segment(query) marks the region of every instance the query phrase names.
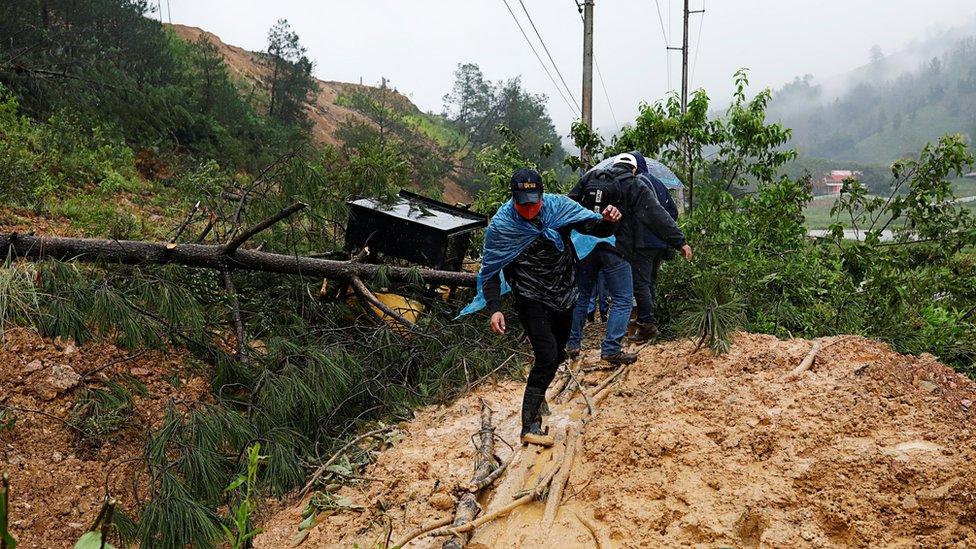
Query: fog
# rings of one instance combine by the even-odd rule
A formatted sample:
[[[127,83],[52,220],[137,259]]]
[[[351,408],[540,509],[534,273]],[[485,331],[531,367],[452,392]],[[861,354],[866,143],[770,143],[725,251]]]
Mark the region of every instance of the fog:
[[[548,95],[550,111],[560,133],[565,134],[576,110],[561,98],[524,40],[502,0],[471,1],[431,0],[318,1],[304,0],[160,0],[163,20],[205,28],[227,42],[253,50],[263,49],[268,28],[279,18],[288,19],[316,64],[316,76],[326,80],[374,83],[385,77],[423,109],[439,113],[457,63],[475,62],[493,81],[521,76],[528,90]],[[973,0],[940,0],[923,3],[905,0],[817,0],[709,2],[691,0],[691,9],[706,9],[703,15],[691,15],[690,36],[691,88],[703,87],[718,105],[729,99],[732,73],[740,67],[749,67],[752,85],[778,88],[798,75],[813,74],[831,95],[845,86],[844,74],[867,63],[873,45],[908,69],[924,59],[892,55],[956,26],[975,24]],[[681,1],[675,0],[595,0],[595,59],[606,84],[606,95],[598,78],[594,86],[594,124],[610,130],[634,118],[640,101],[652,101],[680,88],[680,52],[665,53],[665,35],[670,35],[670,45],[681,45]],[[580,96],[582,27],[575,3],[570,0],[523,0],[575,98]],[[518,0],[507,0],[534,42],[535,36]],[[548,61],[546,53],[537,45],[542,59]]]

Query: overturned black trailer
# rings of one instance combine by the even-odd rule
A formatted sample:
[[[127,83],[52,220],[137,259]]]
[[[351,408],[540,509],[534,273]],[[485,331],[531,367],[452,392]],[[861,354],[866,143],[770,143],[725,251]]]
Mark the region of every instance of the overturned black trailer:
[[[379,253],[435,269],[456,271],[460,270],[469,245],[472,233],[487,226],[489,218],[466,209],[446,204],[402,189],[392,203],[385,203],[369,197],[348,202],[349,217],[346,229],[346,249],[351,251],[368,247],[372,253]]]

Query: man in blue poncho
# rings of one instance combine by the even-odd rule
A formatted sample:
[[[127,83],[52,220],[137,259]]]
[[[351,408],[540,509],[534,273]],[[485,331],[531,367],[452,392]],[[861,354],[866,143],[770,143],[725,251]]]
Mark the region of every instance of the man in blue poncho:
[[[477,281],[478,295],[460,314],[469,314],[487,306],[490,316],[490,329],[498,335],[507,332],[505,315],[500,311],[501,295],[510,287],[515,299],[514,304],[524,330],[533,347],[534,363],[528,377],[521,410],[521,436],[524,443],[552,444],[541,424],[541,416],[546,413],[545,392],[555,375],[557,367],[566,358],[565,347],[569,334],[578,293],[575,275],[576,254],[570,236],[572,231],[600,237],[610,236],[622,214],[612,205],[599,214],[589,211],[564,195],[543,194],[543,184],[540,174],[530,169],[517,170],[511,180],[512,199],[504,204],[493,217],[486,231],[482,265]]]

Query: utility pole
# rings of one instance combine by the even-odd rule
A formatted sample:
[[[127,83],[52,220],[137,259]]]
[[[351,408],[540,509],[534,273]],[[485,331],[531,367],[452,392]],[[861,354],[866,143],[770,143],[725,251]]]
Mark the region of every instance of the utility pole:
[[[688,81],[689,77],[688,66],[689,42],[689,19],[691,14],[697,14],[704,13],[705,9],[697,10],[690,10],[689,5],[689,0],[684,0],[683,13],[683,37],[682,46],[679,48],[669,46],[667,49],[672,50],[680,49],[682,54],[682,77],[680,103],[681,114],[683,115],[687,112],[688,102]],[[686,162],[686,176],[688,184],[688,208],[693,210],[694,186],[694,169],[690,143],[690,138],[685,135],[684,142],[684,150]]]
[[[683,19],[682,65],[681,111],[683,114],[687,112],[688,81],[688,64],[689,42],[689,0],[684,0]]]
[[[587,127],[592,130],[592,101],[593,79],[593,16],[594,0],[584,0],[583,5],[584,24],[583,39],[583,66],[582,89],[582,118]]]
[[[581,5],[577,0],[577,5],[583,17],[583,57],[581,114],[582,120],[588,131],[592,131],[592,101],[593,79],[593,12],[594,0],[583,0]],[[581,173],[589,167],[589,154],[583,145],[580,151]]]

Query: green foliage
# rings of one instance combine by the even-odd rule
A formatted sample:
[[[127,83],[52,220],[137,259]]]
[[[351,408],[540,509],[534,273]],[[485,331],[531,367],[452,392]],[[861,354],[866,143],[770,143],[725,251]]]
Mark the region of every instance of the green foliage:
[[[640,151],[671,166],[687,187],[689,207],[694,209],[696,181],[719,182],[727,189],[768,184],[778,176],[783,165],[796,157],[795,149],[785,148],[791,136],[790,130],[777,123],[767,123],[765,112],[772,94],[767,88],[750,99],[747,96],[748,78],[745,68],[735,72],[733,99],[722,118],[709,118],[709,100],[704,90],[696,90],[689,101],[687,111],[682,113],[679,98],[673,94],[666,99],[653,104],[642,104],[635,125],[624,129],[616,143],[609,152]]]
[[[17,543],[9,531],[9,513],[10,509],[9,502],[9,474],[5,469],[0,480],[0,545],[8,549],[16,549]]]
[[[704,345],[708,347],[714,355],[725,354],[731,347],[731,333],[744,326],[744,301],[733,292],[733,288],[721,277],[704,273],[689,282],[693,299],[683,304],[685,309],[676,322],[679,332],[686,336],[696,340],[696,351]]]
[[[0,269],[0,337],[2,337],[7,326],[11,324],[16,325],[30,324],[37,316],[40,305],[40,297],[35,284],[37,273],[32,264],[13,262],[11,257],[7,257]]]
[[[139,547],[184,547],[189,546],[199,548],[213,547],[216,540],[220,538],[222,533],[218,526],[220,518],[211,508],[194,499],[183,483],[173,474],[161,469],[154,479],[155,485],[153,496],[143,507],[141,511],[138,532]]]
[[[68,422],[87,444],[97,447],[107,440],[108,435],[123,428],[131,421],[133,411],[132,391],[145,396],[146,388],[138,380],[130,376],[122,376],[118,381],[112,380],[105,381],[105,388],[87,388],[82,389],[69,415]]]
[[[225,538],[233,549],[244,549],[251,546],[251,540],[262,531],[251,526],[251,517],[257,504],[255,500],[256,494],[257,472],[261,458],[260,451],[261,443],[255,443],[247,449],[246,472],[240,475],[231,482],[224,491],[230,493],[240,493],[238,502],[232,508],[231,515],[232,529],[221,523]]]
[[[506,139],[498,145],[487,145],[477,155],[481,190],[475,198],[474,210],[492,217],[500,206],[511,198],[511,188],[510,183],[512,175],[516,170],[522,168],[541,169],[539,165],[522,155],[522,135],[500,124],[495,130]],[[568,191],[570,187],[557,181],[557,172],[553,169],[544,169],[540,171],[546,192],[559,193]]]
[[[306,55],[306,48],[300,44],[299,37],[291,28],[287,20],[279,19],[269,32],[265,62],[270,73],[268,115],[272,118],[288,124],[308,124],[305,106],[309,96],[318,89],[317,81],[311,76],[313,64]]]
[[[50,196],[61,193],[70,188],[99,188],[108,192],[132,189],[136,175],[132,151],[119,140],[111,137],[98,127],[87,127],[76,115],[63,111],[54,114],[43,124],[34,123],[20,113],[19,103],[0,82],[0,196],[14,204],[37,206]]]
[[[477,64],[467,63],[458,65],[452,90],[444,96],[444,116],[463,138],[459,145],[458,155],[463,168],[461,172],[462,184],[468,191],[484,190],[485,181],[482,160],[486,147],[491,151],[513,147],[522,158],[530,159],[540,170],[557,172],[561,179],[569,176],[568,170],[562,163],[565,151],[545,106],[546,96],[531,93],[523,88],[520,78],[492,83],[485,78]],[[505,128],[520,137],[513,141],[510,133],[499,130]]]
[[[643,108],[636,125],[625,132],[613,148],[649,151],[679,167],[695,166],[696,207],[682,217],[682,226],[695,252],[695,263],[669,262],[660,285],[660,317],[674,321],[678,331],[720,351],[725,345],[728,330],[735,326],[785,337],[854,333],[885,340],[902,352],[932,352],[961,371],[975,373],[976,347],[973,343],[976,270],[971,251],[976,243],[976,223],[970,210],[952,200],[952,179],[974,162],[961,136],[951,135],[923,148],[916,158],[896,162],[891,169],[892,179],[874,189],[887,188],[882,196],[870,194],[865,186],[851,179],[833,206],[834,223],[829,238],[813,239],[806,236],[804,209],[811,198],[810,182],[777,174],[794,154],[781,148],[789,131],[764,123],[768,92],[747,99],[740,73],[733,104],[724,117],[710,120],[689,114],[709,112],[704,94],[697,93],[687,116],[662,103]],[[861,231],[864,241],[845,241],[841,220]],[[710,150],[715,154],[699,161],[700,150]],[[750,194],[736,190],[743,187],[756,190]]]

